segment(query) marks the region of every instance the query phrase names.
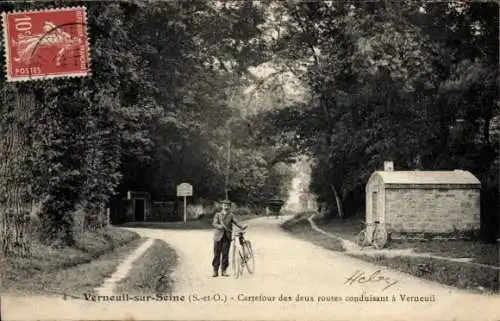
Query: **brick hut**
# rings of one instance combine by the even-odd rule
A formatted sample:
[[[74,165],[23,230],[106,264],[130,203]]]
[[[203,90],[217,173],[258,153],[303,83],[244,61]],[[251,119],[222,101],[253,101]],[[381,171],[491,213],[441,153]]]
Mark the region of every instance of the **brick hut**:
[[[461,170],[447,171],[392,171],[392,164],[388,164],[383,171],[373,172],[366,186],[366,223],[372,223],[377,220],[384,224],[387,229],[395,233],[418,233],[441,234],[453,233],[457,231],[475,231],[480,229],[480,181],[470,172]]]

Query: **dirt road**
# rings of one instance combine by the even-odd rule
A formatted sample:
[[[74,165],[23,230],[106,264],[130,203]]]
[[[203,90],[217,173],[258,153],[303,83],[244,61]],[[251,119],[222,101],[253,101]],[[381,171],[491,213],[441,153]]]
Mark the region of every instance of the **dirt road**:
[[[43,297],[2,297],[3,316],[5,320],[48,319],[91,319],[136,320],[140,319],[215,320],[393,320],[500,320],[500,297],[472,294],[380,267],[334,252],[329,251],[293,237],[281,230],[277,220],[264,218],[248,221],[249,229],[247,235],[252,241],[256,257],[256,273],[239,278],[211,278],[212,231],[187,230],[134,229],[144,236],[165,240],[178,251],[180,263],[175,273],[176,287],[173,294],[186,301],[114,302],[99,302]],[[415,301],[426,298],[431,301]]]

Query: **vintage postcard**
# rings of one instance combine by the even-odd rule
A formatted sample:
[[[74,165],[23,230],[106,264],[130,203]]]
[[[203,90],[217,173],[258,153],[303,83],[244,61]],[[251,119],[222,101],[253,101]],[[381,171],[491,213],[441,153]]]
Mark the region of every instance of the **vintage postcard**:
[[[33,320],[500,320],[499,275],[500,214],[499,209],[500,143],[499,60],[499,2],[353,1],[210,1],[131,1],[1,2],[0,131],[0,319],[12,321]]]

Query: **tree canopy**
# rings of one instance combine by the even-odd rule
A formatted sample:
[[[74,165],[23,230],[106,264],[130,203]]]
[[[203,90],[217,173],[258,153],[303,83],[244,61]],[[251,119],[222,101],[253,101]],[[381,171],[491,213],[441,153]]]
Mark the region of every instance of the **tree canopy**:
[[[263,206],[270,198],[286,198],[294,174],[290,165],[302,154],[313,160],[310,189],[330,207],[333,215],[342,211],[349,217],[364,208],[364,187],[369,175],[387,160],[393,160],[398,169],[468,169],[479,177],[483,185],[483,221],[493,227],[498,221],[498,140],[500,136],[498,89],[498,4],[484,2],[456,3],[436,3],[401,1],[364,2],[238,1],[182,1],[155,2],[138,0],[123,2],[74,2],[87,8],[92,73],[91,77],[12,83],[6,82],[3,67],[0,71],[1,182],[0,216],[14,210],[19,216],[37,203],[47,242],[72,243],[73,228],[99,228],[98,214],[114,196],[133,190],[149,191],[156,200],[174,195],[177,184],[186,180],[194,186],[197,201],[225,198],[225,186],[232,201],[248,206]],[[2,2],[1,11],[36,9],[62,6],[63,2]]]
[[[330,205],[334,214],[340,211],[333,195],[338,191],[348,215],[353,215],[363,208],[365,184],[373,171],[382,167],[383,161],[390,160],[395,162],[396,169],[468,169],[479,177],[483,185],[483,220],[497,226],[498,218],[498,123],[499,117],[498,84],[498,4],[481,2],[454,3],[398,2],[392,1],[361,3],[357,2],[299,2],[289,1],[281,10],[285,10],[289,18],[281,24],[282,36],[276,44],[276,64],[287,67],[306,82],[312,94],[308,102],[269,112],[266,118],[280,130],[291,132],[295,147],[315,158],[311,184],[313,191]]]

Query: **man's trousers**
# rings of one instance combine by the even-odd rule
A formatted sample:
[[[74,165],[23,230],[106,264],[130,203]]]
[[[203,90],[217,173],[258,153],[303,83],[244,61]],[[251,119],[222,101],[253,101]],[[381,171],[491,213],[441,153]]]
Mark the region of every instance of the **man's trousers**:
[[[214,241],[214,256],[212,264],[214,271],[218,272],[220,265],[222,272],[225,272],[229,265],[229,252],[230,248],[231,240],[225,232],[224,235],[219,241]]]

